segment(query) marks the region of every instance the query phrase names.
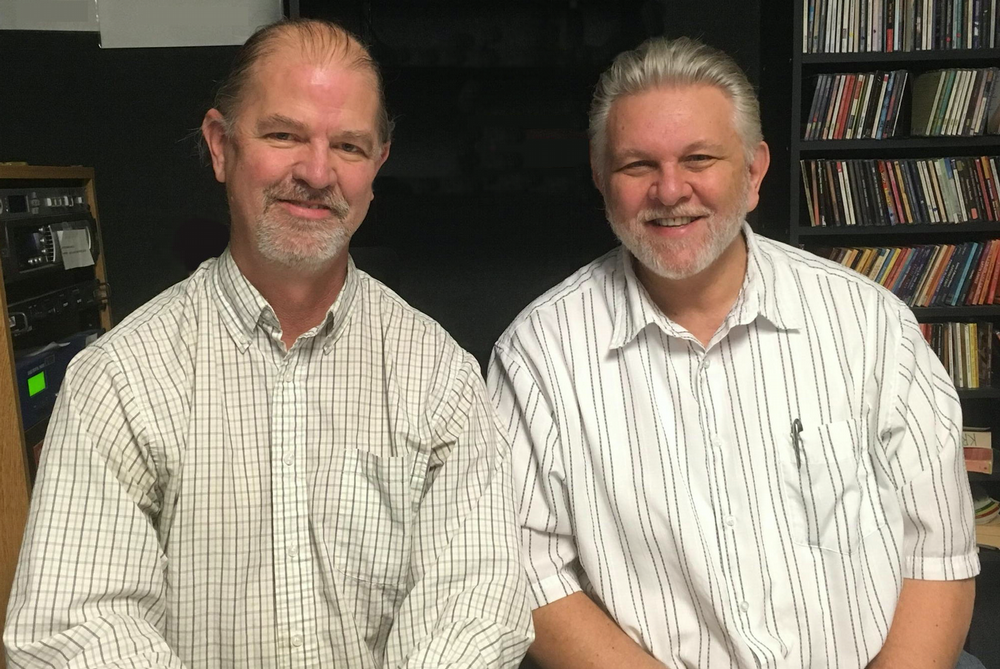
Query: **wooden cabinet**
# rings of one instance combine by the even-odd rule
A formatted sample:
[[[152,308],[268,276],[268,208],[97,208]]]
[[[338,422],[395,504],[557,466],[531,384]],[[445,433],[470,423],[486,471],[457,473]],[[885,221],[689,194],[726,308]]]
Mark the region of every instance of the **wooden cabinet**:
[[[31,488],[29,454],[38,443],[27,443],[22,425],[15,371],[15,348],[8,319],[6,283],[0,280],[0,313],[4,314],[0,333],[0,628],[4,624],[7,604],[16,565],[29,503]],[[23,187],[70,186],[84,187],[91,214],[97,222],[97,240],[100,251],[94,267],[95,278],[104,285],[106,279],[102,240],[95,193],[93,169],[81,167],[50,167],[15,165],[0,165],[0,189]],[[105,307],[100,312],[100,323],[105,330],[111,327],[110,310]],[[28,441],[37,442],[40,437],[31,436]],[[5,665],[0,655],[0,669]]]

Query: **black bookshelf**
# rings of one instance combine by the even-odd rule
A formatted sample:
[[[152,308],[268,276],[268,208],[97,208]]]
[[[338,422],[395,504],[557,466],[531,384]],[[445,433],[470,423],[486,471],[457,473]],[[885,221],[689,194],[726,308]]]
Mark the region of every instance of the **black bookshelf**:
[[[778,46],[769,57],[762,56],[766,74],[770,66],[771,77],[765,77],[765,105],[778,100],[791,109],[791,117],[783,120],[788,133],[784,138],[767,137],[772,147],[787,147],[787,164],[779,160],[782,170],[787,169],[787,180],[777,192],[786,196],[788,226],[785,238],[791,244],[811,250],[833,247],[905,246],[923,244],[951,244],[1000,238],[1000,221],[984,220],[959,223],[925,223],[879,226],[858,225],[831,227],[811,227],[799,165],[802,159],[894,159],[1000,155],[1000,135],[911,137],[904,136],[878,139],[804,140],[804,128],[810,109],[817,75],[825,74],[904,69],[909,72],[902,115],[897,126],[897,134],[904,135],[909,129],[909,106],[914,78],[921,73],[944,68],[980,68],[1000,65],[1000,49],[832,53],[802,53],[803,0],[795,0],[791,23],[783,23],[779,29],[792,32],[791,52],[783,56]],[[1000,387],[958,390],[966,424],[990,427],[995,435],[1000,436]],[[914,315],[922,322],[990,321],[1000,328],[1000,305],[913,308]],[[1000,499],[1000,475],[975,479],[986,482]],[[994,386],[1000,386],[1000,365],[994,360]],[[782,119],[772,113],[769,129],[780,128]],[[781,88],[789,75],[792,86]],[[777,209],[771,209],[769,218],[777,217]],[[780,238],[772,227],[771,234]]]
[[[762,191],[759,229],[767,235],[814,252],[824,247],[906,246],[922,244],[951,244],[1000,238],[1000,221],[985,220],[952,224],[914,224],[890,226],[811,227],[800,170],[801,159],[897,159],[1000,155],[1000,136],[971,136],[898,137],[886,139],[804,140],[804,129],[818,75],[896,70],[909,71],[904,109],[897,126],[900,135],[909,131],[909,104],[914,76],[933,70],[951,68],[982,68],[1000,65],[1000,49],[832,53],[802,53],[803,0],[793,0],[791,7],[783,0],[762,3],[762,14],[771,17],[761,28],[762,108],[765,136],[772,151],[771,181]],[[989,666],[1000,666],[1000,639],[995,632],[995,622],[1000,612],[1000,550],[982,550],[980,556],[984,571],[978,580],[976,608],[966,648]],[[992,428],[994,448],[1000,446],[1000,387],[957,390],[962,406],[964,424]],[[1000,305],[916,308],[914,314],[921,322],[990,321],[1000,328]],[[1000,500],[1000,472],[989,475],[969,474],[969,480],[983,487]],[[994,386],[1000,386],[1000,361],[993,360]]]

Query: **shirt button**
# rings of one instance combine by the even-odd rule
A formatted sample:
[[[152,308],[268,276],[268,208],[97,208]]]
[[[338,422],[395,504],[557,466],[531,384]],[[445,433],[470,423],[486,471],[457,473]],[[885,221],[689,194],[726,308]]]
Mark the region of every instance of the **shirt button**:
[[[747,612],[750,606],[748,602],[744,601],[740,603],[739,607],[743,612]]]
[[[284,464],[287,466],[291,466],[293,463],[293,458],[291,454],[287,454],[283,459]]]
[[[303,638],[298,635],[291,637],[291,645],[294,647],[298,647],[302,646],[303,642]]]
[[[711,364],[710,360],[706,359],[703,362],[703,369],[707,370],[708,369],[710,368]]]
[[[290,546],[292,547],[288,548],[287,553],[290,557],[296,557],[298,554],[298,550],[297,546]]]
[[[736,519],[732,516],[727,516],[724,521],[727,526],[732,527],[736,524]]]

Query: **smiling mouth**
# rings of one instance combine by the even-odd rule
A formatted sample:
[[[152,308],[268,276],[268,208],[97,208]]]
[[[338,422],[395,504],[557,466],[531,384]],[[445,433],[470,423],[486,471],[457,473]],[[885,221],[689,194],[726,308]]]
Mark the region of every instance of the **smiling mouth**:
[[[302,208],[318,210],[324,210],[328,211],[332,209],[328,206],[320,203],[314,203],[291,200],[280,199],[279,202],[281,202]]]
[[[660,218],[645,221],[649,224],[659,227],[668,227],[672,228],[685,226],[702,217],[699,216],[691,216],[687,217]]]

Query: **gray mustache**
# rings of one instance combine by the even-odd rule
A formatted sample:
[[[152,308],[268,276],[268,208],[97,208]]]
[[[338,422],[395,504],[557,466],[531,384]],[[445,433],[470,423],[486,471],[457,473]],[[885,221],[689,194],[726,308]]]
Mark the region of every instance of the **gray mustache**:
[[[349,206],[345,199],[339,196],[330,189],[316,190],[298,186],[293,187],[270,187],[264,190],[264,196],[269,204],[279,200],[291,200],[308,201],[320,204],[330,209],[333,214],[339,218],[345,218],[349,212]]]

